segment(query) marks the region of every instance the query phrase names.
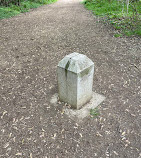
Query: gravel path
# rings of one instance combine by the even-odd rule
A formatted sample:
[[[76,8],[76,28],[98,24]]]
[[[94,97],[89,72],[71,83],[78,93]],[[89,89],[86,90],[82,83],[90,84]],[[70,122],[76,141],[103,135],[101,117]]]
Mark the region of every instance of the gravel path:
[[[9,19],[0,20],[0,114],[0,158],[141,158],[141,152],[140,148],[141,144],[141,63],[141,40],[137,38],[117,38],[113,37],[115,31],[98,22],[98,18],[94,17],[91,12],[87,11],[80,2],[79,0],[61,0],[56,3],[41,7],[32,11]],[[95,62],[95,73],[93,90],[98,93],[106,96],[106,100],[99,106],[100,115],[96,118],[87,117],[81,124],[68,118],[62,111],[64,105],[55,106],[49,102],[51,98],[57,91],[56,68],[59,61],[67,54],[74,52],[74,51],[85,54]]]

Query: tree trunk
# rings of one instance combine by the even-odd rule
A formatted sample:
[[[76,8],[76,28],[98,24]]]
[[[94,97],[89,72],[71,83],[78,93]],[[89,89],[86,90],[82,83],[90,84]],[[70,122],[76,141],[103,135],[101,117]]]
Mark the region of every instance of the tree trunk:
[[[127,12],[128,15],[129,4],[129,0],[126,0]]]

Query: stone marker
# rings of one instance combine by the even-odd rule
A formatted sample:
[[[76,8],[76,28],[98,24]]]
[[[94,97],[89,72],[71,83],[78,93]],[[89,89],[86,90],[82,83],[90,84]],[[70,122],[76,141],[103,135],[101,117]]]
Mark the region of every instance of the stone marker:
[[[76,109],[80,109],[83,105],[90,101],[90,100],[92,97],[92,90],[93,80],[94,68],[94,64],[89,58],[82,54],[77,53],[73,53],[66,56],[59,62],[57,70],[58,76],[58,81],[59,97],[60,101],[66,102],[66,103],[70,104],[72,108]]]

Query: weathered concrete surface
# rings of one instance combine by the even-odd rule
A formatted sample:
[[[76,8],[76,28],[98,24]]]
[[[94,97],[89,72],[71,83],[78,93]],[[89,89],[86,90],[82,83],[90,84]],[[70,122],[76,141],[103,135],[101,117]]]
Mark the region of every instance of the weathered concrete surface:
[[[110,29],[106,26],[98,22],[98,18],[95,17],[88,11],[76,0],[61,0],[54,4],[41,7],[32,11],[13,18],[0,21],[0,156],[3,158],[14,158],[18,157],[27,158],[31,157],[36,158],[103,158],[107,157],[116,158],[138,158],[141,152],[140,147],[141,135],[140,137],[141,121],[140,113],[141,105],[141,46],[141,40],[137,38],[114,38],[113,35],[116,31]],[[82,52],[95,62],[95,72],[93,89],[97,93],[102,94],[107,97],[104,102],[99,106],[100,116],[94,120],[89,117],[85,118],[83,123],[79,124],[67,117],[62,111],[62,104],[59,106],[54,106],[50,102],[51,96],[57,92],[57,64],[64,56],[73,52]]]
[[[58,89],[59,97],[60,101],[66,102],[66,103],[70,104],[72,108],[76,109],[80,109],[82,106],[88,102],[89,102],[92,97],[93,78],[94,70],[94,64],[89,58],[82,54],[76,53],[71,53],[63,58],[58,64],[57,72],[58,84]]]
[[[63,109],[64,113],[73,120],[78,123],[82,122],[84,118],[90,116],[90,110],[93,109],[94,109],[99,105],[105,100],[105,96],[101,95],[97,93],[93,92],[92,95],[92,96],[91,100],[80,109],[78,110],[70,108],[69,109],[66,105]],[[58,101],[58,95],[56,92],[51,98],[50,102],[55,106],[59,106]]]

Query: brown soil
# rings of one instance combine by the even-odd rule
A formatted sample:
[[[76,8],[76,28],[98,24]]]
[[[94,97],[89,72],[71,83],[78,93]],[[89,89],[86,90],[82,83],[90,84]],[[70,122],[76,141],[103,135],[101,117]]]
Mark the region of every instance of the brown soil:
[[[117,38],[113,37],[115,31],[100,23],[98,23],[98,19],[90,12],[86,10],[79,0],[61,0],[56,3],[38,8],[32,11],[9,19],[0,20],[0,113],[0,157],[3,158],[92,158],[141,158],[141,115],[140,111],[141,107],[141,40],[135,37],[129,38]],[[62,111],[62,105],[55,106],[50,103],[50,99],[57,91],[56,67],[59,61],[68,53],[77,52],[86,54],[89,58],[93,60],[95,64],[95,73],[93,90],[97,93],[105,95],[106,99],[99,107],[100,115],[96,118],[88,117],[80,124],[68,118]]]

